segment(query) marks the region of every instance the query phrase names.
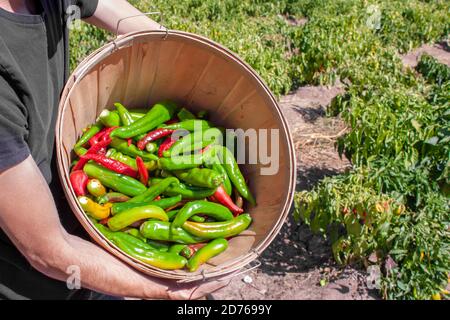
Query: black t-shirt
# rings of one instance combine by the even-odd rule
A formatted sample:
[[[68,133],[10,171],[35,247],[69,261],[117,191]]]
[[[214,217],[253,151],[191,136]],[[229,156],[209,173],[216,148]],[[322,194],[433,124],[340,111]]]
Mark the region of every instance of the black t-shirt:
[[[54,144],[55,123],[60,94],[68,74],[68,30],[66,23],[72,12],[81,12],[81,18],[91,17],[97,6],[98,0],[36,0],[41,13],[37,15],[25,15],[13,13],[0,9],[0,171],[13,167],[31,155],[49,184],[52,180],[52,171],[51,166]],[[0,230],[0,298],[16,298],[23,297],[41,299],[57,299],[66,298],[79,293],[68,290],[65,283],[50,279],[33,269]],[[62,200],[58,179],[53,179],[51,186],[58,206],[65,206],[58,200]],[[59,211],[61,215],[72,215],[66,208]],[[72,5],[76,5],[79,10],[73,10]]]

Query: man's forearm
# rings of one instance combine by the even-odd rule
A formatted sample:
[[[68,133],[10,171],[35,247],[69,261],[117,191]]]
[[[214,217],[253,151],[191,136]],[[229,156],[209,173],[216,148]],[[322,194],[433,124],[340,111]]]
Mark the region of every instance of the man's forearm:
[[[147,299],[151,298],[156,299],[168,298],[167,287],[158,283],[158,279],[150,279],[143,275],[131,269],[120,261],[95,245],[80,238],[67,234],[63,238],[53,242],[53,246],[51,254],[45,254],[37,252],[31,254],[28,258],[33,267],[39,271],[52,278],[62,281],[66,281],[70,274],[66,273],[70,266],[78,268],[82,287],[106,294],[116,296],[123,296]]]
[[[148,299],[149,298],[158,299],[168,298],[167,287],[165,286],[156,279],[150,279],[144,275],[137,272],[130,268],[120,261],[95,245],[80,238],[67,234],[63,237],[67,240],[63,245],[58,244],[61,250],[55,254],[59,258],[51,260],[55,263],[52,266],[44,262],[41,272],[45,273],[49,276],[60,280],[65,281],[69,275],[65,273],[71,265],[79,268],[80,274],[80,280],[83,287],[99,292],[110,295],[131,297]],[[34,266],[39,269],[40,265]]]
[[[146,30],[157,30],[161,29],[161,25],[146,16],[132,17],[143,13],[124,0],[99,0],[97,9],[92,17],[86,19],[87,22],[115,33],[120,20],[125,18],[134,17],[120,21],[118,34],[124,34],[137,31]]]

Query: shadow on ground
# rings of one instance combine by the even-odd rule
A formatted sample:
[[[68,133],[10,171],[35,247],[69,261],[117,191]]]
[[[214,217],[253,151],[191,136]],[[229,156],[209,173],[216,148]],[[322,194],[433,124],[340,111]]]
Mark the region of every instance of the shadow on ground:
[[[304,272],[317,267],[333,264],[330,243],[321,235],[312,233],[309,229],[309,227],[294,220],[293,215],[294,206],[293,203],[288,218],[280,232],[268,248],[264,252],[260,258],[262,272],[270,274],[281,274],[297,272]],[[340,173],[336,170],[314,167],[305,168],[299,169],[297,173],[297,190],[304,190],[309,189],[326,176],[332,176]]]
[[[301,115],[303,119],[306,123],[315,123],[319,118],[323,118],[324,117],[326,113],[324,108],[319,106],[320,107],[307,107],[295,105],[293,109],[293,110]]]

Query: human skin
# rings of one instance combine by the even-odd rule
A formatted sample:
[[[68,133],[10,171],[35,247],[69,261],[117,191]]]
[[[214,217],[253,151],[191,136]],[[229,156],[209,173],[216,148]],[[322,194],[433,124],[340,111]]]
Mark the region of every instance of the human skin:
[[[219,279],[207,282],[179,285],[172,281],[158,279],[146,276],[134,270],[99,247],[78,237],[68,234],[61,224],[51,191],[32,157],[30,155],[26,160],[7,170],[0,172],[0,227],[34,268],[51,278],[64,281],[69,277],[67,270],[73,266],[79,267],[82,287],[113,296],[149,299],[197,299],[224,286],[224,282]],[[140,13],[126,1],[118,0],[99,0],[99,5],[94,15],[86,21],[114,32],[119,19]],[[146,17],[138,17],[120,25],[119,34],[145,29],[159,29],[160,25]],[[33,13],[33,1],[18,0],[0,1],[0,8],[16,13],[27,14]]]

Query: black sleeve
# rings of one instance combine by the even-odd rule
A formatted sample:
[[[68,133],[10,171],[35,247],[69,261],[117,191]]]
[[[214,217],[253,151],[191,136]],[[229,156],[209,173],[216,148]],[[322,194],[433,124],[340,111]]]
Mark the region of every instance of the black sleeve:
[[[87,18],[91,17],[94,13],[98,5],[98,0],[70,0],[71,5],[75,5],[79,7],[81,11],[81,18]]]
[[[26,110],[13,89],[0,72],[0,172],[8,169],[22,162],[30,155],[30,151],[26,141],[28,134],[28,129],[27,116],[24,110]]]

